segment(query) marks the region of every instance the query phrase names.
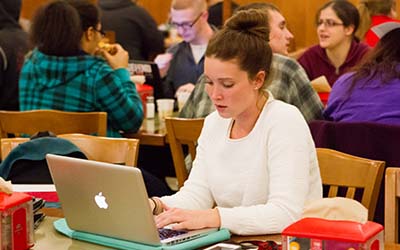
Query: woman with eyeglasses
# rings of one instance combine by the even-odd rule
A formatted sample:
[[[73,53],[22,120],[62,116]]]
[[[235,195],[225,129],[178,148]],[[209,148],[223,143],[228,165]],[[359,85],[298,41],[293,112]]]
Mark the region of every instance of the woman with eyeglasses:
[[[85,0],[77,0],[73,1],[54,1],[39,9],[34,18],[30,33],[31,41],[35,48],[26,59],[21,72],[19,84],[20,110],[49,109],[78,112],[99,111],[107,111],[108,119],[108,136],[121,137],[119,131],[136,132],[142,124],[143,114],[141,100],[127,70],[128,62],[128,53],[118,44],[113,45],[115,53],[111,54],[103,49],[99,49],[98,45],[103,37],[100,20],[99,12],[96,6]]]
[[[359,24],[359,15],[355,6],[349,2],[344,0],[334,0],[328,2],[319,9],[316,16],[317,32],[319,40],[319,44],[308,49],[298,60],[305,70],[309,78],[312,80],[321,76],[325,76],[332,87],[337,78],[359,62],[368,50],[368,46],[358,42],[358,39],[354,36]]]

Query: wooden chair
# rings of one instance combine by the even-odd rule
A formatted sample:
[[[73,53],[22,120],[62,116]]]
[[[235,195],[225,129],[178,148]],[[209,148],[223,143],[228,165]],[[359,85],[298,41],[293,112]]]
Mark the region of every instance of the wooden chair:
[[[339,196],[341,189],[347,189],[346,192],[345,197],[353,199],[357,199],[356,190],[362,190],[362,196],[360,201],[368,210],[368,219],[373,220],[377,201],[384,170],[385,162],[367,159],[354,156],[330,149],[321,148],[317,148],[317,152],[321,176],[323,185],[329,187],[328,197],[334,197]]]
[[[33,110],[31,111],[0,111],[0,138],[7,138],[9,134],[13,134],[17,137],[23,134],[31,135],[39,131],[50,131],[56,134],[74,133],[95,134],[102,136],[106,136],[107,128],[107,112],[69,112],[54,110]]]
[[[398,223],[399,219],[399,210],[400,188],[400,168],[394,168],[390,167],[386,169],[385,182],[385,221],[384,225],[385,229],[385,243],[398,243],[399,235],[399,227]]]
[[[181,187],[188,176],[188,174],[185,162],[185,157],[182,146],[187,144],[189,151],[192,160],[195,159],[196,154],[196,150],[197,140],[201,132],[202,126],[203,128],[204,118],[191,119],[181,118],[166,118],[165,120],[167,132],[167,138],[168,138],[173,160],[179,188]]]
[[[75,144],[89,159],[104,162],[122,164],[129,166],[136,166],[137,164],[139,140],[135,139],[102,137],[80,134],[63,134],[58,136],[59,138],[63,138],[68,140]],[[10,153],[10,151],[20,144],[29,140],[29,138],[1,138],[1,144],[2,160]]]

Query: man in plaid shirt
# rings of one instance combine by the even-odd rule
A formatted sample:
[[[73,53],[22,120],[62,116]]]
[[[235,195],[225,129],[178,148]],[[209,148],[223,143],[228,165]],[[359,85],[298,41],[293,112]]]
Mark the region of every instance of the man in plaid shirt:
[[[98,51],[97,45],[102,38],[102,33],[98,10],[95,6],[84,1],[77,2],[73,4],[60,1],[49,5],[37,15],[32,24],[31,35],[36,47],[27,57],[20,76],[19,85],[20,110],[49,109],[78,112],[99,111],[107,111],[108,123],[108,136],[120,137],[119,131],[135,132],[140,128],[143,117],[143,110],[141,100],[127,70],[128,54],[120,45],[113,45],[115,53],[111,53],[101,50],[103,57],[93,55]],[[70,17],[64,19],[58,18],[61,14]],[[61,28],[64,32],[57,32]]]
[[[274,54],[272,61],[270,74],[266,80],[272,82],[266,85],[275,98],[295,106],[300,110],[307,122],[317,119],[322,119],[323,106],[317,94],[313,89],[307,76],[303,68],[293,59],[286,57],[289,43],[293,36],[286,27],[286,22],[284,18],[277,7],[269,3],[253,3],[238,8],[238,11],[246,9],[260,9],[266,11],[269,17],[270,27],[270,39],[269,43]],[[185,105],[179,115],[180,117],[191,118],[204,117],[215,110],[215,108],[205,90],[206,84],[204,74],[199,80]]]

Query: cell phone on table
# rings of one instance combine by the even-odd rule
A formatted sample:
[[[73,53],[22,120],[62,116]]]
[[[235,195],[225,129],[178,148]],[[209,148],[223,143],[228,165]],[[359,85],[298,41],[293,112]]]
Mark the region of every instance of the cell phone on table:
[[[242,249],[240,245],[233,244],[227,243],[218,243],[216,244],[211,246],[203,250],[235,250]]]

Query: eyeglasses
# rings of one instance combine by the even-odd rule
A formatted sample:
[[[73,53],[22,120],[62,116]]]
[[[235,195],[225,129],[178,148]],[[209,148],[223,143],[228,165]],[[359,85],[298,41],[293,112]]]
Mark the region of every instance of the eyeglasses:
[[[344,25],[343,23],[339,23],[331,19],[324,19],[326,20],[321,19],[319,20],[318,20],[316,24],[317,26],[318,27],[323,24],[324,24],[324,26],[329,28],[337,26]]]
[[[93,27],[93,28],[95,31],[100,33],[102,37],[105,37],[106,33],[101,29],[97,29]]]
[[[171,25],[177,28],[188,29],[193,27],[194,25],[200,18],[203,13],[202,11],[195,19],[194,21],[190,22],[185,22],[179,23],[171,21],[169,22],[170,24]]]

